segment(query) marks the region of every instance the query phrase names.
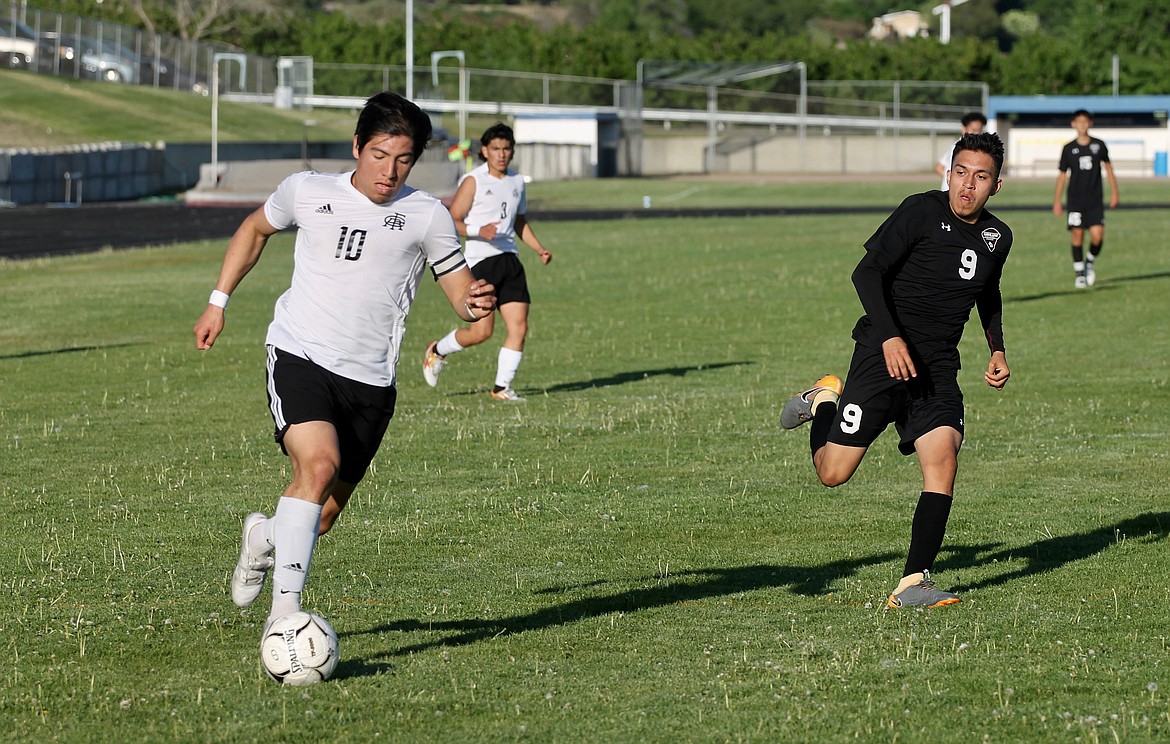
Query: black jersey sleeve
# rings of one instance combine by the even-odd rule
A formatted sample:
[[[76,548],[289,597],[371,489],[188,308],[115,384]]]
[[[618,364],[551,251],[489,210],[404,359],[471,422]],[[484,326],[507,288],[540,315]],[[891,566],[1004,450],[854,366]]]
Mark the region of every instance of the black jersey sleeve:
[[[921,219],[915,219],[915,214],[925,206],[920,194],[906,198],[865,243],[866,252],[852,274],[852,280],[866,314],[882,341],[901,335],[901,331],[896,324],[887,289],[887,276],[901,264],[921,235]]]
[[[988,346],[991,353],[1006,351],[1003,337],[1002,316],[1002,298],[998,279],[993,283],[989,283],[977,299],[976,303],[981,323]]]
[[[1000,286],[1004,265],[1012,246],[1014,236],[1007,226],[1001,224],[1000,229],[1001,236],[996,254],[999,258],[994,274],[988,280],[980,293],[976,298],[976,307],[987,344],[991,353],[1006,351],[1003,335],[1002,316],[1003,304]]]

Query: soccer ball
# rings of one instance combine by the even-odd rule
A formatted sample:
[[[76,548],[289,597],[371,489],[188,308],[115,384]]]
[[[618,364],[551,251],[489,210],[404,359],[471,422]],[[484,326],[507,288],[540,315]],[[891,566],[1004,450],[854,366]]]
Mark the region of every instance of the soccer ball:
[[[307,686],[329,679],[332,675],[338,662],[338,638],[332,626],[321,616],[301,611],[279,617],[267,628],[261,644],[261,659],[265,670],[272,679],[287,685]]]

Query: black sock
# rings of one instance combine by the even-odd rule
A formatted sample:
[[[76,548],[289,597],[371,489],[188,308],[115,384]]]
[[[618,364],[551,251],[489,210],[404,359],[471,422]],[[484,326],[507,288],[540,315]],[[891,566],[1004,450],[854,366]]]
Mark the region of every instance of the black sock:
[[[926,571],[932,567],[942,544],[953,498],[944,494],[922,491],[913,519],[910,546],[903,576]]]
[[[507,388],[497,385],[493,385],[493,392],[497,393],[502,391]]]
[[[1074,263],[1080,263],[1084,261],[1084,250],[1083,245],[1072,245],[1071,248],[1072,259]]]
[[[1103,240],[1102,243],[1092,244],[1090,246],[1088,258],[1090,262],[1094,261],[1101,251],[1103,244]]]
[[[813,456],[821,448],[826,445],[831,428],[837,412],[837,403],[832,401],[826,401],[817,406],[811,425],[810,436],[810,446]]]

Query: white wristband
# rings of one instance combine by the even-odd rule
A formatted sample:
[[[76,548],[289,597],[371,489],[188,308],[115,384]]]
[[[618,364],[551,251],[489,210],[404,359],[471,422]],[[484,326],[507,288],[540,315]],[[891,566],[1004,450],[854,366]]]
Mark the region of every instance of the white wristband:
[[[208,302],[210,304],[225,309],[227,306],[230,299],[230,295],[218,290],[213,290],[210,295]]]
[[[470,223],[466,223],[466,227],[467,237],[471,238],[480,236],[480,231],[482,226]]]

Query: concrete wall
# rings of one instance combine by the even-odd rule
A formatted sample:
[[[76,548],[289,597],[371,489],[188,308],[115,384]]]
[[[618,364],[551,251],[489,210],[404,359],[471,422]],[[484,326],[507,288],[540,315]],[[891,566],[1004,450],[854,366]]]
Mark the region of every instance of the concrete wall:
[[[924,135],[817,135],[807,135],[803,144],[795,135],[762,136],[757,139],[746,137],[717,144],[714,172],[721,173],[861,174],[866,173],[928,173],[945,150],[953,146],[954,139]],[[708,139],[702,136],[644,138],[642,156],[643,176],[653,176],[705,172]]]
[[[200,181],[202,166],[212,160],[210,143],[121,143],[115,142],[53,150],[0,150],[0,200],[21,204],[134,200],[152,196],[176,194],[194,188]],[[218,150],[220,165],[245,161],[289,161],[280,165],[290,172],[303,169],[305,162],[317,169],[318,163],[327,162],[331,165],[353,163],[352,144],[348,142],[220,142]],[[447,163],[446,148],[436,145],[424,153],[420,163],[432,164],[441,171]]]

